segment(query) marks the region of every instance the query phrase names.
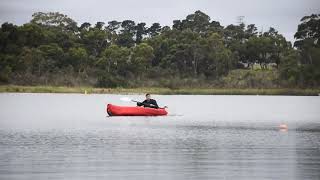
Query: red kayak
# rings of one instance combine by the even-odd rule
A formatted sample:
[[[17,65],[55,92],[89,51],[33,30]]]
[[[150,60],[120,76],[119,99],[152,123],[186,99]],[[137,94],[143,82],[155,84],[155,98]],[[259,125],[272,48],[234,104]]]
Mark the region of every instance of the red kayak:
[[[118,106],[110,104],[108,104],[106,109],[109,116],[162,116],[167,115],[167,110],[166,112],[165,108],[160,108],[156,109],[154,108],[136,107]]]

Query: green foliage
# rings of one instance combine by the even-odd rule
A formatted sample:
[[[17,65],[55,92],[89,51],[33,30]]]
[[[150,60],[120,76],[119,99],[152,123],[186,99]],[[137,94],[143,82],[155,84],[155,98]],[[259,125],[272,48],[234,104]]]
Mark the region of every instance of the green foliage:
[[[74,48],[70,48],[68,53],[69,57],[69,64],[71,64],[79,73],[82,69],[83,72],[85,70],[87,65],[88,65],[88,55],[86,49],[85,49],[81,47],[72,47]]]
[[[208,61],[203,65],[207,67],[206,71],[206,76],[212,75],[210,73],[210,72],[214,73],[215,76],[218,77],[225,74],[230,70],[234,68],[235,64],[233,61],[233,59],[231,51],[224,46],[223,41],[219,34],[215,33],[213,33],[208,39]],[[210,65],[208,66],[205,65]]]
[[[280,67],[280,75],[282,79],[286,80],[287,83],[291,85],[297,85],[299,79],[300,73],[299,58],[300,58],[298,53],[296,51],[292,50],[290,50],[282,57]]]
[[[143,38],[143,36],[147,34],[147,28],[145,27],[146,25],[146,23],[139,23],[136,27],[136,42],[137,44],[141,43],[141,42]]]
[[[153,49],[152,47],[145,43],[142,43],[133,48],[132,52],[131,61],[133,68],[137,73],[138,74],[142,74],[140,73],[145,72],[151,65],[153,57],[154,59]]]
[[[110,41],[111,37],[111,33],[108,31],[102,30],[102,27],[98,27],[102,25],[95,26],[97,27],[93,28],[86,28],[81,30],[80,34],[81,40],[80,38],[80,43],[84,45],[89,52],[94,56],[98,56],[101,55],[102,51],[106,48],[109,43],[108,42]]]
[[[20,84],[83,85],[105,87],[128,86],[164,86],[172,88],[210,84],[227,86],[237,84],[234,80],[220,80],[231,75],[230,72],[236,72],[239,67],[249,72],[239,81],[244,82],[239,87],[271,87],[273,82],[275,86],[306,86],[315,87],[320,85],[319,15],[314,15],[303,17],[295,35],[297,40],[295,44],[297,49],[293,49],[287,40],[272,27],[266,32],[259,32],[254,24],[244,24],[221,26],[220,22],[212,20],[208,15],[201,11],[197,11],[180,20],[174,20],[172,27],[166,26],[162,27],[159,23],[154,23],[149,27],[143,22],[136,23],[132,20],[102,22],[97,22],[92,25],[86,21],[78,27],[74,20],[63,14],[56,12],[45,13],[41,12],[34,13],[30,22],[20,26],[9,23],[3,23],[0,29],[0,82],[5,83]],[[272,77],[270,81],[263,81],[261,74],[266,75],[265,79]],[[260,66],[259,73],[249,69]],[[273,74],[279,72],[279,77]]]
[[[19,36],[19,44],[24,46],[33,47],[37,47],[40,45],[45,43],[46,35],[46,30],[44,29],[40,26],[36,24],[28,23],[18,28],[21,34]]]
[[[100,59],[97,64],[98,64],[99,69],[106,72],[107,73],[113,73],[118,74],[124,76],[128,76],[128,73],[131,69],[129,65],[129,61],[130,51],[129,49],[125,47],[121,47],[116,45],[111,45],[110,47],[106,48],[103,54],[102,58],[100,58]]]
[[[256,70],[240,69],[236,69],[238,70],[233,70],[228,73],[229,74],[225,76],[220,79],[219,80],[218,85],[229,88],[278,88],[280,84],[279,79],[279,77],[277,71],[267,70]]]
[[[43,55],[46,59],[47,64],[50,64],[48,68],[48,70],[53,72],[56,68],[63,68],[61,67],[65,66],[65,55],[63,50],[59,45],[55,43],[53,43],[46,45],[42,45],[37,48],[43,53]]]
[[[49,26],[53,26],[61,28],[64,30],[69,31],[76,31],[77,27],[77,23],[73,20],[67,16],[58,12],[48,12],[50,13],[37,12],[32,15],[32,18],[31,23],[40,24],[40,25]]]
[[[191,14],[186,17],[186,20],[182,21],[183,23],[183,28],[188,28],[198,33],[206,32],[210,24],[210,17],[206,14],[200,11],[197,11],[193,14]]]
[[[313,14],[309,16],[304,16],[301,20],[301,24],[298,25],[298,30],[294,35],[297,40],[294,44],[297,47],[302,49],[306,48],[305,43],[309,43],[308,44],[307,46],[311,46],[320,47],[320,41],[319,43],[320,35],[320,30],[319,32],[320,26],[320,14]]]
[[[300,63],[301,65],[301,73],[300,84],[306,84],[310,85],[314,87],[319,86],[320,82],[320,40],[319,42],[320,36],[320,14],[311,14],[313,15],[303,17],[301,20],[301,24],[298,25],[298,30],[295,35],[295,37],[297,40],[294,44],[298,49],[301,55]]]
[[[110,88],[121,87],[126,87],[127,85],[127,84],[126,80],[122,77],[120,77],[116,75],[107,74],[103,74],[101,75],[100,75],[97,82],[96,87],[106,87]]]
[[[49,60],[47,61],[46,62],[45,55],[40,49],[41,48],[24,48],[19,57],[20,64],[22,64],[24,69],[27,73],[34,74],[41,76],[43,73],[43,69],[47,70],[51,68]]]
[[[0,72],[0,82],[8,83],[9,81],[11,71],[12,71],[10,67],[7,66],[3,68]]]
[[[161,27],[159,23],[153,23],[151,27],[149,28],[147,32],[149,33],[151,37],[155,37],[155,36],[159,35],[160,31],[161,31]]]

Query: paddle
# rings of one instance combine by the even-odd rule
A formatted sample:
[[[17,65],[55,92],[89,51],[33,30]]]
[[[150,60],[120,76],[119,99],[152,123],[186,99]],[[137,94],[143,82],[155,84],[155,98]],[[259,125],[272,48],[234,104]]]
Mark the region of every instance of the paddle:
[[[121,101],[130,102],[130,101],[135,102],[136,102],[139,103],[137,102],[141,103],[141,102],[134,100],[133,100],[128,97],[124,97],[120,98]]]
[[[154,106],[153,104],[148,104],[148,105],[144,103],[131,99],[128,97],[124,97],[120,98],[121,101],[130,102],[130,101],[133,102],[140,103],[147,106],[149,106],[147,105],[151,106],[149,105]],[[158,107],[161,109],[164,109],[168,107],[166,106],[165,106],[162,108]]]

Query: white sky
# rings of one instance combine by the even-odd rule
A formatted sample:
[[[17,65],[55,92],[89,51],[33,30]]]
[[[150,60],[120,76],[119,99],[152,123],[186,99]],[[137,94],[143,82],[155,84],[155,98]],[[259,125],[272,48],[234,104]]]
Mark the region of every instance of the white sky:
[[[274,27],[290,41],[294,40],[293,36],[296,31],[299,21],[303,16],[315,13],[320,14],[320,0],[92,0],[88,1],[72,0],[0,0],[0,23],[9,22],[20,25],[25,23],[31,20],[31,15],[35,12],[47,12],[51,11],[63,13],[75,20],[80,25],[84,22],[89,22],[93,24],[98,21],[106,22],[113,20],[122,21],[128,19],[138,22],[145,22],[149,25],[154,22],[159,22],[162,26],[167,25],[171,26],[174,19],[183,19],[189,14],[193,13],[198,9],[209,15],[212,20],[220,21],[221,24],[225,26],[231,24],[236,24],[238,16],[245,16],[244,21],[247,24],[255,23],[259,30],[268,30],[270,26]]]

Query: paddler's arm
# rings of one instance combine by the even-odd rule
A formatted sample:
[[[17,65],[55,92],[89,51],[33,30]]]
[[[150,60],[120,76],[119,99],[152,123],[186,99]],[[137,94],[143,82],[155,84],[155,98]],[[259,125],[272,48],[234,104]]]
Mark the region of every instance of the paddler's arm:
[[[146,100],[142,101],[144,102],[137,102],[137,106],[145,106],[146,104]]]
[[[152,103],[153,106],[151,107],[155,108],[159,108],[158,104],[157,104],[156,100],[153,100]]]

